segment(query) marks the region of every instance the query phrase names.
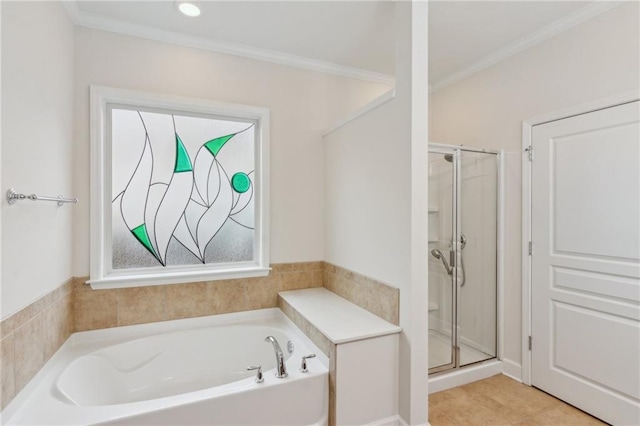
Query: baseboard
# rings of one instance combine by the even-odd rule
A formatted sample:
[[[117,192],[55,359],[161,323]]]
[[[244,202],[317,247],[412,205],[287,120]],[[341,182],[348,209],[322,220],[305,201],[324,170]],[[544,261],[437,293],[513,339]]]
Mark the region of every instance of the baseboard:
[[[366,425],[364,426],[408,426],[408,424],[398,415],[394,415],[396,416],[393,416],[378,420],[373,422]]]
[[[394,423],[398,426],[409,426],[409,425],[402,417],[398,415],[399,416],[395,416],[397,423]],[[415,426],[429,426],[431,425],[427,422],[425,423],[423,423]]]
[[[510,378],[519,382],[522,382],[522,368],[521,364],[520,364],[508,359],[503,359],[502,362],[503,368],[502,373]]]
[[[428,387],[429,394],[441,391],[466,384],[487,378],[503,372],[502,360],[490,360],[473,366],[466,367],[450,372],[446,372],[433,376],[429,376]]]
[[[396,415],[391,417],[385,418],[366,425],[364,426],[410,426],[400,415]],[[430,426],[429,422],[423,423],[415,426]]]

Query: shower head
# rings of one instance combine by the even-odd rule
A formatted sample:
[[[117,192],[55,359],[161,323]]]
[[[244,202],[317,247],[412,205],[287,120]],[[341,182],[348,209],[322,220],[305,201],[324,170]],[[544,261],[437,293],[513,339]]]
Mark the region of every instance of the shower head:
[[[434,249],[429,253],[435,258],[441,261],[448,275],[452,275],[453,271],[453,268],[449,266],[449,265],[442,252],[438,249]]]
[[[448,162],[452,163],[453,161],[453,155],[451,154],[445,154],[444,157],[444,159]]]

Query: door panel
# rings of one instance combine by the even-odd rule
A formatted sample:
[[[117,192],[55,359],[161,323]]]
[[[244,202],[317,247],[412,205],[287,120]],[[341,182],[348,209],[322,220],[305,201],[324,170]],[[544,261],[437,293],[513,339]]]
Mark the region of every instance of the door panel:
[[[532,235],[533,245],[532,268],[532,384],[608,422],[616,424],[640,424],[640,267],[640,109],[635,102],[537,126],[533,128],[532,141],[535,158],[532,164]]]
[[[621,197],[620,189],[627,193],[640,192],[640,183],[638,177],[638,159],[640,155],[640,143],[627,135],[637,134],[637,123],[628,123],[613,127],[607,127],[550,139],[550,170],[555,181],[551,188],[552,214],[554,233],[554,251],[575,255],[598,256],[636,260],[640,259],[640,219],[639,197]],[[604,218],[616,218],[602,227]]]
[[[630,346],[640,331],[637,321],[630,321],[619,316],[560,302],[553,302],[553,314],[557,328],[553,341],[555,356],[554,364],[559,371],[569,376],[576,376],[637,399],[640,398],[640,390],[629,377],[640,377],[640,363]],[[594,369],[593,366],[603,362],[609,366],[605,369]]]

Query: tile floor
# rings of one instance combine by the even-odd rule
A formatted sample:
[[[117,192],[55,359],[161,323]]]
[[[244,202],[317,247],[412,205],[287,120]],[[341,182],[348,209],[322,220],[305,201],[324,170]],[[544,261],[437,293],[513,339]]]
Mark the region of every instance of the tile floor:
[[[429,423],[433,426],[509,425],[528,426],[546,425],[551,426],[578,425],[582,426],[601,425],[607,424],[537,389],[519,383],[503,375],[497,375],[486,379],[455,388],[429,395]]]

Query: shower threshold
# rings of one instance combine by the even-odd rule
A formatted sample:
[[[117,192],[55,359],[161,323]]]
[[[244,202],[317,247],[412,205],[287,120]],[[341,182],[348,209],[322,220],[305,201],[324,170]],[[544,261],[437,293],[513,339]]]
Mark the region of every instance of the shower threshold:
[[[452,350],[450,337],[438,332],[434,330],[429,330],[429,368],[431,368],[451,363],[451,352]],[[488,354],[463,343],[460,346],[460,365],[463,367],[467,365],[495,358],[496,355]]]

